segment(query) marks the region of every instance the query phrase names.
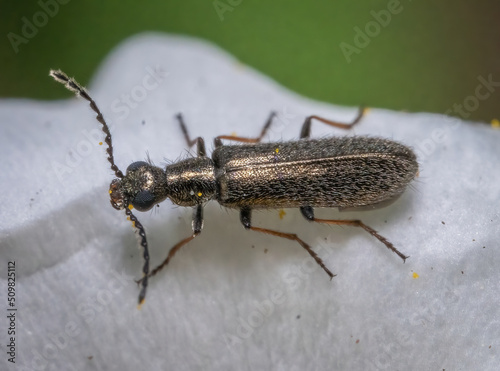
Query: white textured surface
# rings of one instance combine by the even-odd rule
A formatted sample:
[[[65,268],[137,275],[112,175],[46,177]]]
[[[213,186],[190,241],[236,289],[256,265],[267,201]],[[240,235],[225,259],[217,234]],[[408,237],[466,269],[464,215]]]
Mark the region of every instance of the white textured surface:
[[[288,210],[281,221],[278,211],[254,213],[254,225],[295,232],[312,244],[337,276],[331,282],[300,246],[289,241],[244,231],[236,211],[224,211],[215,202],[206,206],[203,234],[177,254],[168,268],[151,280],[147,300],[141,311],[136,309],[138,290],[132,279],[140,276],[142,262],[134,234],[123,213],[110,208],[107,190],[112,177],[103,148],[96,144],[103,136],[87,103],[68,94],[68,100],[56,102],[5,99],[0,102],[0,151],[4,165],[1,172],[2,206],[0,210],[1,276],[1,298],[5,298],[7,260],[17,261],[17,369],[74,370],[231,370],[315,370],[334,369],[495,370],[500,362],[500,217],[500,131],[486,126],[451,119],[440,115],[373,110],[351,133],[377,135],[396,139],[414,147],[419,155],[420,176],[402,197],[386,208],[363,212],[318,211],[318,216],[333,218],[360,218],[394,243],[402,251],[412,257],[405,264],[370,235],[354,228],[314,225],[306,222],[297,210]],[[348,122],[357,110],[310,101],[288,91],[213,46],[197,40],[174,36],[142,35],[122,43],[103,64],[88,88],[112,127],[116,162],[123,171],[130,162],[144,159],[147,151],[155,163],[187,156],[185,143],[173,115],[182,111],[192,135],[204,136],[210,152],[213,137],[220,134],[256,135],[272,109],[281,115],[266,140],[297,139],[304,116],[312,113]],[[165,257],[167,248],[190,234],[191,209],[173,207],[168,200],[154,213],[136,214],[148,231],[153,267]],[[125,113],[122,94],[140,94],[142,88],[147,94],[130,103],[137,106]],[[315,123],[312,136],[346,134]],[[147,68],[162,71],[165,77],[155,88]],[[2,343],[6,345],[5,311],[0,322]]]

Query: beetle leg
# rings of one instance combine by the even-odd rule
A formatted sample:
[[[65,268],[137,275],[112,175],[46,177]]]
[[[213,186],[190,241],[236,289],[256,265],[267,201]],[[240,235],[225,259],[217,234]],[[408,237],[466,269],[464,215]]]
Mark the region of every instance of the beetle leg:
[[[312,249],[309,245],[299,238],[296,234],[288,233],[281,232],[264,228],[254,227],[251,224],[251,209],[247,207],[240,208],[240,218],[241,222],[246,229],[271,235],[295,241],[300,244],[323,269],[328,275],[330,279],[335,276],[325,265],[322,260]]]
[[[262,139],[271,125],[274,117],[276,117],[276,113],[272,111],[269,117],[263,127],[259,136],[255,138],[251,138],[241,137],[229,135],[223,135],[217,136],[214,140],[216,148],[217,147],[221,145],[222,145],[221,139],[229,140],[247,143],[259,143]]]
[[[167,258],[159,265],[150,272],[147,276],[148,278],[155,275],[166,266],[180,248],[188,243],[201,233],[203,226],[203,209],[202,205],[198,205],[194,208],[193,215],[192,226],[193,230],[193,234],[190,236],[180,241],[170,249]],[[144,276],[142,279],[135,281],[140,284],[145,278]]]
[[[196,139],[191,140],[186,126],[183,119],[182,114],[178,113],[176,117],[179,121],[180,126],[186,141],[189,147],[192,147],[195,143],[197,146],[197,153],[198,157],[205,157],[206,153],[205,146],[203,138],[199,137],[195,138]]]
[[[376,238],[381,242],[388,248],[399,256],[404,262],[409,257],[400,252],[395,246],[384,237],[379,234],[374,230],[370,227],[366,225],[359,220],[336,220],[322,219],[318,219],[314,217],[314,209],[309,206],[299,208],[304,217],[309,221],[327,224],[340,225],[346,225],[360,227],[369,233]]]
[[[366,112],[366,110],[362,105],[359,109],[358,115],[356,117],[352,122],[348,123],[341,123],[333,121],[317,116],[313,115],[306,118],[302,127],[300,137],[301,139],[305,138],[309,138],[310,136],[311,121],[314,119],[322,122],[328,125],[344,129],[349,129],[357,123],[359,122]]]

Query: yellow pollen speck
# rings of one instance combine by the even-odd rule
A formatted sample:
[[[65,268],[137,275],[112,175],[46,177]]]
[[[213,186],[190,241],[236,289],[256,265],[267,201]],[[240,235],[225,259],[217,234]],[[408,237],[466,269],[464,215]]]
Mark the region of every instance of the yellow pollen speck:
[[[198,194],[198,197],[200,197],[202,196],[202,192],[198,192],[197,196]]]
[[[282,209],[280,209],[279,214],[280,219],[283,219],[284,215],[286,215],[286,212]]]
[[[491,122],[491,126],[494,128],[500,128],[500,121],[497,119],[492,119]]]
[[[132,210],[133,209],[133,205],[131,204],[128,205],[129,210]]]
[[[363,115],[368,114],[371,109],[369,107],[365,107],[364,109],[363,107]]]
[[[113,193],[111,192],[113,191],[109,190],[109,194]]]
[[[415,272],[413,272],[413,275],[412,275],[414,279],[420,278],[419,277],[419,275]]]
[[[138,304],[137,309],[140,310],[145,301],[144,299]]]
[[[102,145],[103,143],[104,142],[99,142],[99,145]]]
[[[236,69],[240,70],[244,70],[246,67],[247,66],[242,63],[238,61],[235,64]]]
[[[276,148],[275,151],[275,153],[279,153],[279,148]]]

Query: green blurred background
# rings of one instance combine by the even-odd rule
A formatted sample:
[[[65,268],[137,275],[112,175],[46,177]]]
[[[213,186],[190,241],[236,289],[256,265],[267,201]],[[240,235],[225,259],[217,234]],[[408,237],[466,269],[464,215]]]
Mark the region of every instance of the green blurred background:
[[[410,0],[356,1],[342,0],[330,1],[194,0],[146,1],[105,1],[61,0],[17,1],[1,0],[0,25],[3,37],[0,53],[0,97],[27,97],[41,99],[68,98],[67,93],[47,77],[49,68],[61,68],[86,83],[109,51],[121,41],[139,32],[156,31],[191,35],[211,41],[235,56],[243,63],[250,65],[294,91],[312,98],[340,105],[365,105],[401,110],[449,113],[461,118],[487,122],[500,117],[500,1],[478,1],[456,0],[426,1]],[[481,77],[496,82],[478,88]]]

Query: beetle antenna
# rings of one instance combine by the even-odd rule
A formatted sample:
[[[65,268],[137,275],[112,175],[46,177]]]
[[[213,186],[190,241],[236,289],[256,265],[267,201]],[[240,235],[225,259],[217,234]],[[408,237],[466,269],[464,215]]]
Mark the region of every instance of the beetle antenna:
[[[146,236],[145,229],[128,207],[125,208],[125,212],[131,222],[136,230],[136,234],[138,235],[140,245],[143,249],[143,257],[144,261],[143,270],[143,277],[141,281],[142,287],[139,296],[138,301],[139,307],[143,304],[145,299],[148,282],[149,266],[149,254],[147,241]]]
[[[69,90],[74,92],[77,96],[81,96],[89,102],[90,106],[94,111],[97,115],[96,118],[102,125],[102,131],[106,134],[105,141],[108,146],[106,151],[108,154],[108,160],[111,164],[111,168],[119,179],[125,177],[114,162],[113,149],[110,130],[103,116],[98,107],[94,101],[90,96],[84,87],[83,87],[76,81],[72,78],[68,77],[65,73],[60,70],[51,70],[49,74],[52,77],[58,82],[64,85]]]

